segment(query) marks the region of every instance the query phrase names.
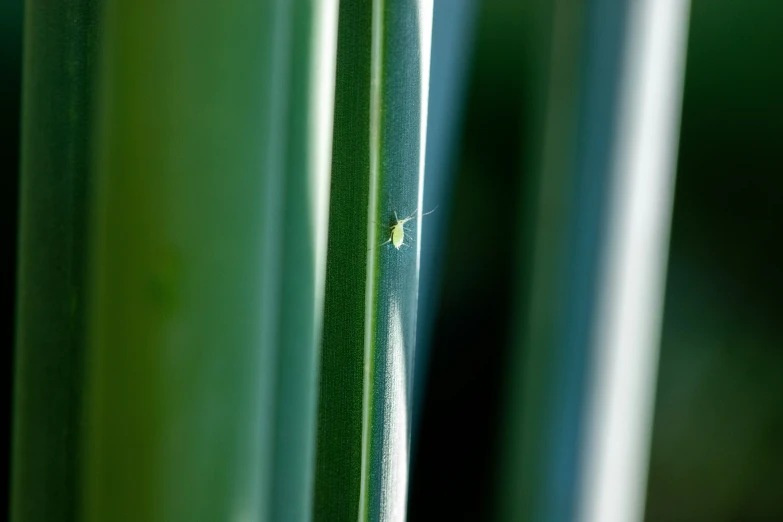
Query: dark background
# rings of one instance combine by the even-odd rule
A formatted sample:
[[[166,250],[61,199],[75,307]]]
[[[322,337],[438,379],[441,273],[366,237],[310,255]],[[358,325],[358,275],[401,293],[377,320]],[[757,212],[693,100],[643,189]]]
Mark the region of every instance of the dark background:
[[[783,223],[783,4],[772,1],[692,0],[682,122],[646,510],[647,521],[727,522],[783,520]],[[483,520],[490,513],[496,466],[502,380],[510,341],[513,296],[515,223],[529,155],[526,119],[536,109],[527,104],[529,63],[519,39],[527,9],[509,2],[485,0],[479,10],[460,146],[453,212],[448,237],[443,291],[434,335],[410,499],[410,520]]]
[[[0,346],[4,346],[0,360],[0,414],[5,421],[0,424],[3,428],[0,440],[5,450],[0,453],[0,464],[3,470],[8,470],[10,459],[12,375],[16,258],[19,166],[19,133],[21,94],[22,30],[22,0],[4,0],[0,5],[0,246],[0,333]],[[0,491],[0,508],[2,513],[7,513],[8,489],[3,487]]]

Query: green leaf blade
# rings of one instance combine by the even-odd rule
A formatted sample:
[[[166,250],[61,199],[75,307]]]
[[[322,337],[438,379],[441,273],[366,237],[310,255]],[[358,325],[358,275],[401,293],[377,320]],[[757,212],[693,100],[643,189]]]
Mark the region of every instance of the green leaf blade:
[[[420,220],[407,222],[405,244],[399,251],[387,243],[395,215],[400,219],[421,211],[424,143],[433,3],[425,1],[377,2],[341,3],[335,114],[335,135],[321,386],[316,501],[316,519],[398,520],[404,517],[407,489],[412,372],[418,287]]]
[[[11,521],[75,520],[77,516],[82,432],[85,314],[87,295],[85,267],[89,231],[88,222],[89,195],[92,183],[90,164],[92,145],[95,65],[100,18],[99,2],[88,0],[51,1],[29,0],[25,7],[19,230],[11,487]]]

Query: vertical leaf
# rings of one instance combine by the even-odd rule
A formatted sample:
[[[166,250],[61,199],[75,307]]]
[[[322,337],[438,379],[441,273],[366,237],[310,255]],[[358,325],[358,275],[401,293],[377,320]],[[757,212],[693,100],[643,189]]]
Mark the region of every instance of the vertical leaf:
[[[280,229],[284,124],[286,27],[282,23],[284,13],[275,3],[240,0],[195,3],[142,1],[108,3],[106,12],[95,204],[95,242],[92,267],[93,301],[90,315],[88,428],[84,505],[85,520],[175,520],[257,518],[268,509],[274,410]]]
[[[331,84],[330,30],[317,24],[334,24],[334,3],[235,0],[203,3],[115,2],[108,12],[99,185],[96,201],[95,298],[92,315],[89,465],[84,507],[89,520],[218,520],[275,517],[307,518],[313,433],[316,340],[319,322],[325,225],[329,131]],[[328,41],[314,42],[316,32]]]
[[[398,250],[386,243],[395,219],[421,212],[432,18],[432,2],[427,0],[378,1],[342,1],[338,39],[334,145],[319,416],[316,491],[316,519],[327,520],[403,520],[407,490],[412,371],[418,286],[421,220],[408,222],[404,247]]]
[[[12,521],[67,521],[76,519],[81,463],[85,306],[86,300],[85,267],[88,230],[87,211],[91,184],[90,165],[94,76],[99,2],[88,0],[28,0],[25,10],[21,155],[19,257],[17,285],[17,306],[11,502]]]
[[[564,0],[554,3],[549,13],[553,19],[546,76],[538,84],[549,86],[541,118],[542,154],[537,170],[537,208],[530,214],[535,225],[530,290],[524,327],[519,330],[509,381],[509,406],[504,434],[498,513],[500,520],[548,521],[641,520],[644,482],[670,215],[688,4],[688,0],[596,0],[585,3]]]
[[[289,62],[291,68],[288,113],[287,173],[285,195],[281,299],[280,303],[281,333],[277,380],[277,415],[271,521],[306,521],[312,518],[314,486],[318,373],[325,279],[329,184],[331,164],[338,0],[298,0],[291,2],[292,44]]]

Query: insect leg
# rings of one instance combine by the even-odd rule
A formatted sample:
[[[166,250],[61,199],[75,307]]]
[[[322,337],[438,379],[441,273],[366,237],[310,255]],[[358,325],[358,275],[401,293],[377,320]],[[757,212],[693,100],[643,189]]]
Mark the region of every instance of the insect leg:
[[[391,238],[386,241],[374,247],[369,248],[368,251],[376,249],[381,247],[391,242]]]

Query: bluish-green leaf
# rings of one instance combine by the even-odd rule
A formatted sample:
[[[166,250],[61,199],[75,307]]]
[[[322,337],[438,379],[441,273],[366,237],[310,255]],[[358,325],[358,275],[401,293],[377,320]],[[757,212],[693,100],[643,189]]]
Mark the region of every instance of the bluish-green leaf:
[[[432,14],[431,0],[365,1],[342,1],[339,21],[334,145],[319,416],[316,495],[317,520],[403,520],[407,491],[412,378],[421,237],[419,218],[406,224],[405,245],[398,250],[388,240],[396,220],[421,212]]]

